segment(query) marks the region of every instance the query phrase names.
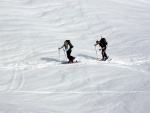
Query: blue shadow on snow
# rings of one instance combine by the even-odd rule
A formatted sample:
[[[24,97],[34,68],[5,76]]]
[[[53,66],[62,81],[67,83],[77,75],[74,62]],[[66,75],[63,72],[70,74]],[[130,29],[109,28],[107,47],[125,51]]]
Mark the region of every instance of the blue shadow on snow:
[[[44,57],[40,59],[44,61],[50,62],[54,61],[59,62],[59,60],[54,58],[53,58]]]

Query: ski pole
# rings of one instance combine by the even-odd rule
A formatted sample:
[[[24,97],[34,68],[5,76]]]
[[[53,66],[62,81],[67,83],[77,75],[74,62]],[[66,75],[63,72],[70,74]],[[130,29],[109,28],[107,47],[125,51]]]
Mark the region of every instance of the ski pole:
[[[98,58],[96,46],[95,47],[96,55],[98,61]]]
[[[67,58],[65,50],[63,48],[66,59],[67,61]]]
[[[60,50],[59,48],[58,52],[59,62],[60,60]]]

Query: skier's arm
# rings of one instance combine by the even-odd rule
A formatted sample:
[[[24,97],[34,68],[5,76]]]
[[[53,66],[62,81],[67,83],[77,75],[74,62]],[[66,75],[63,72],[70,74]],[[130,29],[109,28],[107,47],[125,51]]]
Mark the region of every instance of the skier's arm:
[[[101,48],[102,50],[106,48],[104,47]]]
[[[65,46],[63,45],[63,46],[59,48],[57,49],[61,49]]]
[[[102,48],[98,50],[103,50],[107,47],[100,47]]]
[[[101,51],[102,50],[102,46],[99,50]]]
[[[94,44],[94,46],[98,45],[99,44]]]

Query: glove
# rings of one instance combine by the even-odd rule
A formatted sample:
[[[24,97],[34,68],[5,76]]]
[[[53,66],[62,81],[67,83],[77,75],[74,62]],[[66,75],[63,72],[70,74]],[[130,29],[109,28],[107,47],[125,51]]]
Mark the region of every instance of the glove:
[[[96,44],[93,45],[96,46]]]
[[[60,49],[62,48],[57,48]]]

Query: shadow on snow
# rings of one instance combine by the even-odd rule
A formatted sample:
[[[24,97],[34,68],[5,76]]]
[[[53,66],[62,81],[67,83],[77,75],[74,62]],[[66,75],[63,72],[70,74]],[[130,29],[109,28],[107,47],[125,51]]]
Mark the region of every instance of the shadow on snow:
[[[89,59],[98,59],[95,57],[83,54],[78,54],[79,57],[83,57]]]
[[[53,58],[52,58],[45,57],[41,58],[41,60],[49,62],[53,62],[53,61],[57,62],[61,62],[57,59]]]

